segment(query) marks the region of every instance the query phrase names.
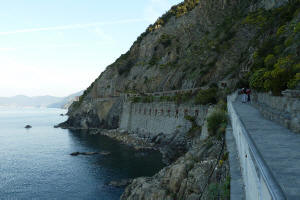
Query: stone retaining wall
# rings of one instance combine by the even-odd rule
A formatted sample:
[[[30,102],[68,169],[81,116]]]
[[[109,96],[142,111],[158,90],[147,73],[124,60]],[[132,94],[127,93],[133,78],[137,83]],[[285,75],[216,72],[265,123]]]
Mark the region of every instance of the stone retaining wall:
[[[146,134],[146,136],[154,136],[160,133],[167,134],[172,134],[177,130],[181,132],[187,132],[191,127],[191,122],[185,119],[186,115],[195,117],[198,125],[202,125],[208,110],[208,106],[198,105],[200,106],[192,105],[177,105],[171,102],[164,102],[142,103],[136,103],[126,102],[123,106],[123,110],[120,122],[120,128],[129,132],[138,133],[141,135]]]
[[[282,125],[296,133],[300,133],[300,98],[295,96],[294,93],[291,96],[290,92],[286,92],[285,91],[284,96],[273,96],[267,93],[258,93],[254,92],[252,96],[252,104],[260,111],[263,116]]]

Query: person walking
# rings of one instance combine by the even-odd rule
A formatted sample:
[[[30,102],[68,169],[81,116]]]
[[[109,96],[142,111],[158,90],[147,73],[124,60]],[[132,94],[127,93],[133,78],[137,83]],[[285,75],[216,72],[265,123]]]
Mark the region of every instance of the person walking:
[[[250,102],[250,99],[251,89],[248,88],[246,91],[247,98],[247,102]]]
[[[247,97],[246,93],[246,89],[244,88],[243,87],[241,92],[242,94],[242,103],[246,103]]]

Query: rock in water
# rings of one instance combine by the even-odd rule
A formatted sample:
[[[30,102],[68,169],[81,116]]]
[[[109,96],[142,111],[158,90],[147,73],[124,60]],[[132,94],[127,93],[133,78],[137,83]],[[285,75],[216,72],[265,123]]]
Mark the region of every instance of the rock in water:
[[[121,179],[123,180],[115,181],[111,181],[107,184],[110,186],[117,187],[125,187],[132,183],[133,179]]]
[[[105,156],[106,155],[110,155],[111,153],[107,151],[103,151],[98,154],[100,154]]]
[[[83,152],[79,154],[86,155],[95,155],[100,153],[97,152]]]
[[[26,125],[25,128],[28,129],[32,128],[32,126],[30,125]]]
[[[77,156],[81,153],[79,152],[74,152],[69,155],[73,156]]]
[[[74,152],[70,154],[71,156],[86,155],[94,155],[98,154],[105,155],[109,155],[112,153],[105,151],[101,151],[103,152]]]

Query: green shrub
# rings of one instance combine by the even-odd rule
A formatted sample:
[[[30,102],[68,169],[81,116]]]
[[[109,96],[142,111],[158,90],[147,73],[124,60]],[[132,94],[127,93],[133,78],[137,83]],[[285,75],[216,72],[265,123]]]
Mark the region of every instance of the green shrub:
[[[217,103],[218,95],[217,96],[218,89],[216,88],[211,88],[204,90],[200,90],[196,96],[195,103],[197,104],[201,104],[205,105],[210,103],[214,104]]]
[[[295,25],[294,29],[294,33],[299,33],[300,31],[300,22],[299,22]]]
[[[197,119],[193,116],[185,115],[184,118],[189,121],[190,121],[192,125],[190,129],[187,133],[188,136],[193,137],[195,136],[196,132],[200,132],[201,134],[201,131],[202,127],[197,125],[196,120]]]
[[[261,68],[263,69],[256,70],[250,78],[250,87],[259,91],[263,91],[264,89],[264,75],[267,70],[265,68]]]
[[[284,25],[279,28],[278,29],[276,33],[277,37],[279,37],[285,33],[287,28],[287,27],[288,26]]]
[[[219,197],[220,188],[219,190],[219,184],[215,183],[210,183],[208,187],[208,193],[209,199],[213,200],[217,200]]]
[[[187,93],[179,93],[174,96],[174,99],[177,104],[180,104],[186,102],[191,98],[192,94],[189,92],[185,92]]]
[[[272,68],[273,66],[276,62],[276,58],[273,54],[269,54],[264,60],[264,63],[267,68]]]
[[[223,194],[223,199],[230,199],[230,176],[227,176],[225,181],[222,186]]]
[[[298,87],[299,81],[299,75],[297,75],[300,71],[296,70],[295,63],[299,63],[298,48],[300,27],[300,23],[297,17],[299,16],[300,10],[299,8],[300,4],[300,0],[293,0],[283,6],[268,11],[260,10],[250,14],[244,21],[244,23],[253,24],[260,26],[267,27],[266,31],[258,31],[253,43],[254,46],[259,46],[253,56],[254,63],[251,67],[252,72],[250,79],[250,87],[257,90],[264,91],[271,91],[275,95],[281,95],[281,91],[282,91],[288,88],[292,89]],[[273,28],[277,28],[276,33],[272,33]],[[265,25],[263,18],[267,19]]]
[[[140,97],[133,97],[132,100],[133,103],[137,103],[142,101],[142,98]]]
[[[281,54],[284,49],[284,45],[276,45],[273,49],[274,52],[277,56],[278,54],[279,56],[280,52]]]
[[[280,95],[283,90],[287,89],[287,83],[291,80],[293,75],[292,70],[292,66],[293,62],[292,57],[288,56],[283,58],[278,59],[277,63],[274,65],[274,69],[271,71],[264,74],[265,81],[264,86],[265,90],[269,91],[271,90],[274,95]]]
[[[142,102],[145,103],[150,103],[154,101],[154,97],[152,96],[146,96],[142,97]]]
[[[259,55],[259,53],[257,50],[255,53],[254,51],[253,57],[254,65],[253,63],[254,68],[262,68],[260,67],[264,66],[264,60],[263,56]]]
[[[227,109],[227,103],[225,101],[221,100],[220,100],[217,105],[217,108],[222,111],[225,111],[226,113]]]
[[[259,9],[258,11],[250,13],[243,21],[242,23],[245,24],[250,24],[255,25],[261,28],[262,28],[268,23],[268,19],[266,15],[266,11],[262,9]]]
[[[225,133],[225,129],[227,124],[227,114],[225,111],[221,110],[215,110],[209,117],[208,115],[207,121],[208,131],[211,136],[215,136],[216,135],[221,136],[218,134],[222,134]]]
[[[185,114],[184,118],[192,123],[195,123],[196,119],[194,116],[186,115]]]
[[[287,87],[290,89],[295,89],[298,84],[299,86],[300,80],[300,73],[296,73],[294,77],[290,80],[289,81],[287,84]]]
[[[294,36],[292,35],[290,36],[285,40],[284,45],[287,47],[292,45],[293,44]]]
[[[173,101],[173,97],[169,96],[161,96],[160,99],[160,101]]]
[[[210,183],[208,186],[208,196],[210,200],[229,200],[230,198],[230,177],[228,176],[225,181],[221,182],[220,184],[218,183]]]
[[[169,46],[171,44],[172,40],[172,36],[171,36],[167,34],[162,34],[159,39],[159,43],[161,43],[165,48]]]

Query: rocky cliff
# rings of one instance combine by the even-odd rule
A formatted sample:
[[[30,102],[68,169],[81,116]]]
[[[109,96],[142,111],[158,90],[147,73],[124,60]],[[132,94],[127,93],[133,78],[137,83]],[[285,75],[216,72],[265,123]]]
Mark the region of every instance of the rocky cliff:
[[[120,117],[120,102],[113,99],[100,102],[94,100],[104,97],[117,96],[121,93],[139,93],[191,88],[217,83],[225,82],[230,87],[234,86],[245,72],[247,73],[253,64],[253,55],[267,37],[276,31],[280,24],[274,24],[274,27],[270,26],[262,33],[262,24],[266,19],[260,16],[247,21],[251,13],[279,6],[287,1],[283,0],[212,0],[187,0],[180,4],[175,6],[152,25],[139,37],[126,54],[122,55],[99,76],[81,97],[79,102],[74,103],[69,110],[69,121],[63,126],[84,127],[93,127],[116,128]]]
[[[281,90],[294,87],[299,83],[300,70],[299,66],[300,0],[185,0],[184,2],[173,7],[145,31],[134,43],[128,52],[122,55],[99,76],[84,93],[78,102],[73,103],[69,109],[69,119],[60,126],[67,128],[96,128],[115,129],[119,127],[126,94],[137,94],[141,95],[152,92],[196,88],[213,85],[223,86],[229,91],[234,88],[250,84],[254,88],[258,88],[271,91],[277,85]],[[227,189],[221,192],[220,186],[226,188],[228,171],[228,165],[225,159],[220,159],[226,156],[223,141],[214,137],[210,137],[205,141],[198,142],[197,136],[186,142],[188,147],[177,155],[178,159],[153,177],[136,179],[126,190],[122,197],[124,199],[215,199],[210,196],[215,193],[226,196]],[[145,139],[154,142],[151,138]],[[277,80],[282,80],[279,85]]]

